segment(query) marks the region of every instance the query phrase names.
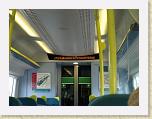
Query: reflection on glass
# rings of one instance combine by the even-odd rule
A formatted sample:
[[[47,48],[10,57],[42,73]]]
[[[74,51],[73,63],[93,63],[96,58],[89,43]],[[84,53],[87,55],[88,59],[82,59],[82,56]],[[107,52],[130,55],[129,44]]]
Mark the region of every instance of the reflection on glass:
[[[139,82],[139,49],[139,26],[136,22],[135,24],[131,25],[130,31],[127,36],[124,42],[119,50],[117,54],[117,64],[118,68],[117,69],[118,73],[119,85],[119,91],[117,92],[122,93],[128,94],[130,93],[139,86],[138,82]]]

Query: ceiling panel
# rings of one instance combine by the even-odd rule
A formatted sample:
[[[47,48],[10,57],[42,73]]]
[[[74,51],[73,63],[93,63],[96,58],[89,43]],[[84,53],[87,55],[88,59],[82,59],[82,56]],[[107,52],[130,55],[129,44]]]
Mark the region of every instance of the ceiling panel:
[[[43,48],[40,48],[38,44],[37,45],[35,41],[40,39],[36,38],[34,38],[29,36],[20,28],[18,24],[15,23],[14,27],[13,36],[12,43],[12,47],[16,49],[23,54],[29,57],[35,61],[39,62],[44,61],[48,61],[48,60],[46,53],[41,49]]]
[[[26,13],[28,16],[28,18],[32,18],[33,21],[38,21],[37,24],[34,24],[37,26],[37,30],[40,31],[45,30],[46,33],[47,32],[48,37],[43,37],[46,39],[42,39],[49,43],[54,45],[50,45],[50,48],[53,49],[53,50],[55,54],[66,55],[80,55],[93,54],[94,50],[93,46],[94,40],[92,36],[92,34],[96,34],[94,32],[94,28],[93,11],[91,10],[33,10],[31,11],[26,11]],[[42,28],[42,27],[38,27],[40,25],[44,27]],[[45,35],[45,33],[44,34],[41,35]],[[32,11],[32,15],[31,13]]]

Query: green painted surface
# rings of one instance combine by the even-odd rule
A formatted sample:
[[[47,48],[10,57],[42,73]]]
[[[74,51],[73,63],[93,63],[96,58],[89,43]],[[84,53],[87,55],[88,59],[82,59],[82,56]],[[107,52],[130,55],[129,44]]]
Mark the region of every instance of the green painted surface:
[[[79,83],[88,83],[86,84],[91,83],[91,77],[79,77]]]
[[[64,84],[74,84],[74,77],[61,77],[61,83]],[[86,84],[90,83],[91,85],[91,77],[79,77],[79,83],[81,84],[85,84],[86,82]]]
[[[70,83],[74,83],[74,77],[61,77],[61,83],[65,83],[63,84]]]

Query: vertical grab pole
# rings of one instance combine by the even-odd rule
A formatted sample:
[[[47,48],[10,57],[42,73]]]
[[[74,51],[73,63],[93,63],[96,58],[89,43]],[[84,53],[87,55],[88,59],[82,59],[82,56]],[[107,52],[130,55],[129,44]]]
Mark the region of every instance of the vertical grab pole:
[[[78,64],[74,64],[74,106],[78,106]]]
[[[12,10],[12,15],[10,17],[9,30],[9,53],[11,48],[12,42],[12,37],[14,25],[15,19],[16,10],[14,10],[16,9]]]
[[[103,57],[103,51],[105,48],[105,43],[101,41],[101,36],[100,25],[99,14],[99,10],[96,10],[95,14],[96,12],[96,25],[97,37],[98,41],[99,53],[99,58],[100,72],[100,94],[101,96],[104,95],[104,72]]]
[[[107,12],[108,28],[108,34],[109,50],[109,70],[110,86],[110,94],[115,94],[117,90],[117,64],[116,49],[116,42],[115,27],[115,17],[114,10],[110,9],[108,9]]]

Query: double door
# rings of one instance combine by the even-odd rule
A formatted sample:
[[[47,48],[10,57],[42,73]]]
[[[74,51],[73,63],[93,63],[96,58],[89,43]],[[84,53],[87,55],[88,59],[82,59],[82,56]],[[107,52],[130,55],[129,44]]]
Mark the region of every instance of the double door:
[[[62,66],[61,71],[62,72],[61,75],[61,105],[64,106],[87,106],[89,102],[89,97],[91,93],[91,66],[89,65],[80,65],[79,67],[78,65],[78,70],[75,70],[74,66]],[[74,74],[78,74],[78,78],[76,79],[74,75]],[[77,92],[77,96],[76,94]],[[78,72],[75,72],[76,71]],[[75,81],[76,80],[78,81]]]

